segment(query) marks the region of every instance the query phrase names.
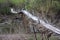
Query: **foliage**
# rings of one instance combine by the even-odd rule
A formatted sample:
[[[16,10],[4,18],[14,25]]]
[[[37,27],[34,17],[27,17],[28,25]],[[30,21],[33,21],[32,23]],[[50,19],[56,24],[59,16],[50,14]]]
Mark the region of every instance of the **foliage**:
[[[15,5],[19,6],[21,8],[30,9],[28,10],[33,9],[39,12],[39,11],[43,11],[48,12],[49,9],[53,7],[54,9],[55,7],[54,11],[56,9],[60,9],[60,1],[58,0],[0,0],[0,3],[6,2],[5,3],[9,2],[14,4]]]
[[[18,6],[23,6],[25,2],[25,0],[10,0],[10,2]]]
[[[9,14],[9,8],[7,7],[2,8],[0,9],[0,13],[4,15],[5,13],[8,14]]]
[[[0,14],[4,14],[2,15],[6,14],[10,15],[10,11],[9,7],[10,9],[9,5],[11,5],[8,3],[14,4],[12,5],[18,6],[15,8],[19,7],[19,8],[23,9],[24,7],[24,9],[38,11],[36,12],[42,13],[42,14],[45,18],[45,15],[49,14],[53,14],[54,17],[54,14],[58,13],[58,12],[60,9],[60,0],[0,0],[0,5],[1,3],[0,8]]]
[[[6,3],[8,1],[6,0],[0,0],[0,3]]]

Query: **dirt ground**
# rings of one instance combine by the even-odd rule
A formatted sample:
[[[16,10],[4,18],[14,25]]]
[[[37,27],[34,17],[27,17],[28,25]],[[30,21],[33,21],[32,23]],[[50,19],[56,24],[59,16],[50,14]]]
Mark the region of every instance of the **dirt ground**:
[[[5,35],[0,35],[0,40],[27,40],[32,36],[29,34],[9,34]]]

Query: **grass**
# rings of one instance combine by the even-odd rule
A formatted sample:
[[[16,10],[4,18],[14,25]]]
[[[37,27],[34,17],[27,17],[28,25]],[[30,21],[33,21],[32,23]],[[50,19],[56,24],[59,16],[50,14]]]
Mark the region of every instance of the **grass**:
[[[24,3],[26,1],[24,0],[10,0],[10,2],[16,5],[20,5]]]
[[[8,3],[8,2],[12,3],[16,5],[17,3],[17,5],[20,4],[24,3],[26,0],[0,0],[0,3]]]
[[[53,36],[49,38],[51,39],[49,40],[57,40],[59,39]],[[41,35],[39,34],[37,34],[37,40],[41,40]],[[28,39],[30,40],[34,40],[34,37],[33,36]],[[45,38],[45,40],[46,40],[46,39]]]

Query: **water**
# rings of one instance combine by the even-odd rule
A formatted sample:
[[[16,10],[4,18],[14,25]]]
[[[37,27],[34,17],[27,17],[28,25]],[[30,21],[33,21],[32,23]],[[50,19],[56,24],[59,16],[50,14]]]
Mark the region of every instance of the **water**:
[[[48,22],[47,24],[44,20],[42,20],[28,12],[29,11],[24,10],[20,11],[22,12],[29,18],[30,18],[38,23],[39,21],[40,23],[41,24],[48,29],[58,34],[60,34],[60,29],[57,28],[52,25],[51,26]],[[13,14],[15,11],[11,10]],[[17,11],[16,13],[18,13]]]

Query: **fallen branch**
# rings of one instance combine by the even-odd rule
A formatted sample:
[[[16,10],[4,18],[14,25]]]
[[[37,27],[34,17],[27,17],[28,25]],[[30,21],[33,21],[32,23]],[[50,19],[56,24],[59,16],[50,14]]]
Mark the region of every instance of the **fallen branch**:
[[[21,10],[21,12],[30,18],[37,22],[37,23],[40,22],[40,24],[41,24],[48,29],[58,34],[60,34],[60,29],[57,28],[52,25],[51,25],[48,23],[47,23],[44,21],[35,16],[32,15],[32,14],[25,10]],[[12,14],[13,13],[16,11],[11,10]],[[19,12],[15,12],[17,13],[19,13]],[[13,9],[12,7],[11,9]],[[39,21],[38,22],[38,20],[39,20]]]

